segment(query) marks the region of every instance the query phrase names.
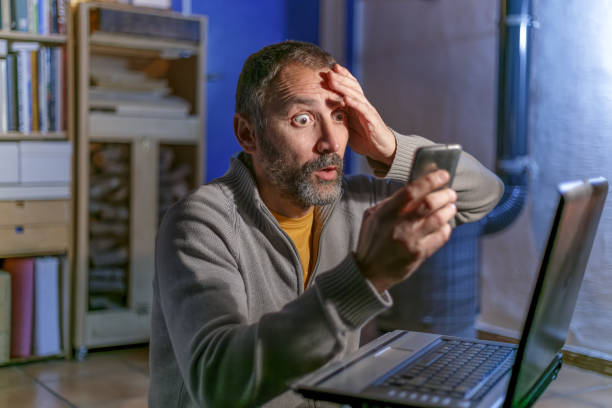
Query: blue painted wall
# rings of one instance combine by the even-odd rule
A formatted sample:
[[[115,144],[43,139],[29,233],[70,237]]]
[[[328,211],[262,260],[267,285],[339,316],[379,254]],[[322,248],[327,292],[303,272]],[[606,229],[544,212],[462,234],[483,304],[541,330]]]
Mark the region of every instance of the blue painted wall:
[[[318,1],[286,0],[192,0],[192,13],[208,15],[207,86],[207,130],[206,181],[224,174],[228,167],[230,157],[241,149],[234,137],[232,126],[235,97],[235,88],[242,65],[248,56],[266,45],[288,39],[302,40],[318,43],[318,32],[319,8]],[[173,0],[173,10],[181,11],[181,0]]]

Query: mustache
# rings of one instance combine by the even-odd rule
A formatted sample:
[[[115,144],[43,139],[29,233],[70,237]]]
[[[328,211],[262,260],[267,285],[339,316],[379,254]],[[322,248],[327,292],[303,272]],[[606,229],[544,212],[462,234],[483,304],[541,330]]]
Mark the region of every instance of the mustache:
[[[307,162],[302,166],[302,171],[307,174],[308,174],[326,167],[333,166],[337,167],[340,177],[343,173],[343,167],[344,163],[342,158],[336,153],[329,153]]]

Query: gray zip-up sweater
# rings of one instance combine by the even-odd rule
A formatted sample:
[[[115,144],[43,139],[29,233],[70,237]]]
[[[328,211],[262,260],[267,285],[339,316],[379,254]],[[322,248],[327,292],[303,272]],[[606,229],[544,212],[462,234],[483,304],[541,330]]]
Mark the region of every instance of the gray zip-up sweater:
[[[389,294],[380,295],[359,271],[352,254],[356,247],[363,212],[398,189],[407,180],[414,150],[431,142],[421,137],[395,135],[398,143],[395,159],[384,180],[361,175],[343,179],[342,195],[335,203],[315,210],[315,228],[321,228],[319,251],[312,277],[304,291],[302,270],[297,250],[260,198],[252,175],[240,158],[233,158],[227,174],[203,186],[169,210],[160,227],[157,240],[150,349],[150,380],[149,403],[151,408],[187,407],[298,406],[305,401],[286,388],[289,382],[356,349],[359,341],[359,328],[391,304]],[[497,203],[504,187],[497,177],[466,153],[462,153],[453,185],[458,194],[456,224],[473,221],[482,217]]]

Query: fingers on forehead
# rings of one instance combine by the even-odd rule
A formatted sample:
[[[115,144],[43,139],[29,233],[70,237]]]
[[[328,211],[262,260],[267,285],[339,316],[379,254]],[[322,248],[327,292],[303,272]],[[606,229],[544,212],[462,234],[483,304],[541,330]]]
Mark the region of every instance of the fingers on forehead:
[[[344,74],[352,78],[354,78],[354,77],[348,69],[343,66],[339,64],[334,65],[337,67],[337,72],[343,73]]]

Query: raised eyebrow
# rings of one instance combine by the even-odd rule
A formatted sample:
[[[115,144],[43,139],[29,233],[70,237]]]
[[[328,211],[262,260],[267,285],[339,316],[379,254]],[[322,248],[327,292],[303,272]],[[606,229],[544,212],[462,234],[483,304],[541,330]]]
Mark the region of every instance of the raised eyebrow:
[[[311,106],[315,104],[315,102],[313,99],[296,97],[292,97],[290,98],[285,100],[281,110],[285,115],[288,114],[291,109],[296,106],[303,105],[307,106]]]
[[[293,97],[289,99],[288,99],[286,104],[287,108],[293,105],[306,105],[311,106],[309,105],[313,105],[317,102],[315,100],[311,98]]]
[[[299,105],[312,106],[317,104],[318,100],[311,98],[293,97],[285,101],[284,111],[286,115],[290,111],[293,106]],[[339,94],[337,98],[328,98],[326,102],[327,106],[331,108],[342,107],[347,106],[344,100]]]
[[[332,108],[336,108],[341,107],[343,108],[347,106],[346,103],[342,97],[338,96],[338,98],[329,98],[327,102],[328,107]]]

